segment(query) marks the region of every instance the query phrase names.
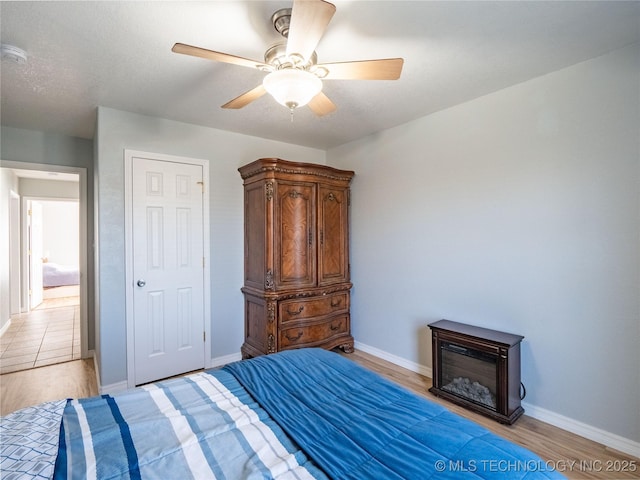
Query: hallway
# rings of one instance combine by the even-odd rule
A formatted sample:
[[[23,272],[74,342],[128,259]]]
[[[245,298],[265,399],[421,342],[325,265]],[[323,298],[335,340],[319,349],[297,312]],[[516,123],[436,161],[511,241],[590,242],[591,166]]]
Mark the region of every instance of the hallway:
[[[29,313],[18,314],[11,316],[11,325],[0,339],[0,374],[4,374],[37,367],[81,359],[80,334],[80,308],[78,304],[67,306],[33,310]]]

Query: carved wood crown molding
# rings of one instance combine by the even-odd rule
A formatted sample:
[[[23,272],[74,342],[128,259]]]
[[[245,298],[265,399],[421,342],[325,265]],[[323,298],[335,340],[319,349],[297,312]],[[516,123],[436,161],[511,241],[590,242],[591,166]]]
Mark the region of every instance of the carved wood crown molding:
[[[244,180],[261,173],[265,173],[269,172],[291,174],[310,175],[318,177],[321,177],[333,180],[349,182],[352,178],[352,174],[344,175],[340,175],[334,172],[327,172],[314,169],[294,168],[288,168],[277,165],[270,165],[268,166],[263,166],[245,173],[241,173],[241,178]]]
[[[341,284],[333,288],[326,288],[321,290],[320,292],[316,291],[310,291],[278,294],[275,298],[280,301],[284,300],[302,298],[311,297],[324,296],[339,292],[349,291],[352,286],[349,282],[349,284]]]

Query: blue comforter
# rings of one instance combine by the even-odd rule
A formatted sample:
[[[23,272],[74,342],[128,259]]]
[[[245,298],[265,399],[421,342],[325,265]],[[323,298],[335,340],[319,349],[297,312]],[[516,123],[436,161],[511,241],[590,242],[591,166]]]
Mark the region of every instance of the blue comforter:
[[[403,479],[456,478],[484,479],[495,478],[524,479],[561,477],[534,454],[449,411],[445,408],[413,394],[337,354],[319,349],[303,349],[275,354],[230,364],[220,370],[213,370],[141,387],[115,395],[68,401],[64,409],[54,479],[151,479],[174,480],[221,478],[232,480],[249,479]],[[12,460],[23,448],[9,450],[4,466],[20,473],[28,470]]]
[[[224,369],[232,373],[287,434],[333,479],[368,479],[491,478],[525,479],[542,478],[564,478],[552,470],[535,454],[436,404],[413,394],[337,354],[318,349],[303,349],[266,356],[227,365]]]

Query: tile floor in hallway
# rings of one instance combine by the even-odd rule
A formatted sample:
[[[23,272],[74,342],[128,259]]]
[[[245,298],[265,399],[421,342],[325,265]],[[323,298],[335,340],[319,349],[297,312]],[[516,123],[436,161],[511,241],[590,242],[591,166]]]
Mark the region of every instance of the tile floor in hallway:
[[[77,359],[81,359],[80,340],[80,307],[76,305],[39,310],[33,310],[29,313],[13,315],[11,319],[11,324],[0,339],[0,373],[3,374]]]

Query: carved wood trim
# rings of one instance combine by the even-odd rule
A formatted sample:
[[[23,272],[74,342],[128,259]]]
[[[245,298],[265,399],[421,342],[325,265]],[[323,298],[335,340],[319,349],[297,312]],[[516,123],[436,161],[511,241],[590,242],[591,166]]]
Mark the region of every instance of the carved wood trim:
[[[300,339],[302,336],[304,332],[301,330],[299,330],[297,335],[293,337],[289,335],[289,332],[285,333],[285,337],[291,342],[294,342]]]
[[[266,273],[265,280],[265,290],[270,290],[270,291],[274,290],[274,276],[273,271],[272,269],[268,269]]]
[[[274,302],[268,302],[267,305],[267,319],[270,325],[271,324],[275,321],[275,315],[276,303]]]
[[[350,289],[344,287],[344,284],[335,288],[329,289],[325,289],[319,292],[318,291],[296,292],[287,294],[277,295],[278,300],[286,300],[291,299],[311,297],[327,295],[343,291],[347,291]]]
[[[341,175],[334,172],[323,172],[316,170],[312,170],[301,168],[287,168],[283,166],[276,165],[274,166],[270,165],[268,166],[262,166],[241,175],[242,179],[244,180],[258,174],[268,172],[292,174],[307,175],[341,181],[349,182],[352,178],[352,174]],[[322,164],[317,166],[322,168]]]
[[[334,286],[315,290],[311,289],[300,292],[278,292],[274,290],[266,291],[248,287],[242,287],[240,292],[259,298],[263,298],[267,301],[275,301],[286,300],[296,298],[302,298],[328,295],[339,292],[349,292],[352,287],[352,283],[341,284],[337,284]]]
[[[340,347],[344,352],[348,354],[353,353],[354,349],[354,346],[352,341],[351,343],[347,343],[339,345],[339,349]]]
[[[301,314],[304,310],[304,305],[300,305],[298,309],[296,310],[291,310],[291,307],[289,306],[287,307],[286,312],[291,316],[296,316]]]

